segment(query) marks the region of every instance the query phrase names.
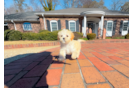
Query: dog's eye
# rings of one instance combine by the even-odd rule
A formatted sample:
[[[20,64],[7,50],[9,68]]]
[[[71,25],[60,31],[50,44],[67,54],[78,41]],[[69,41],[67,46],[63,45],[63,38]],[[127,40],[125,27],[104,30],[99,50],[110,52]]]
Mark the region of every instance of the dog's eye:
[[[62,38],[62,35],[61,36]]]
[[[68,37],[68,35],[65,36]]]

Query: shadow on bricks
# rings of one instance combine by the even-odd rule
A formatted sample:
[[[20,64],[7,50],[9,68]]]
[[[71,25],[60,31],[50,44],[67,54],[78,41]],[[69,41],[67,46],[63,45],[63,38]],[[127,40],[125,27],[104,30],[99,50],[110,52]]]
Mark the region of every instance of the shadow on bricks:
[[[64,62],[65,61],[60,62],[57,60],[58,56],[52,55],[51,55],[53,51],[43,51],[45,52],[35,53],[21,58],[11,62],[5,65],[4,66],[4,84],[10,88],[48,88],[50,86],[55,85],[59,85],[59,83],[56,83],[58,82],[54,80],[57,75],[58,74],[59,76],[59,78],[56,78],[56,80],[61,78],[60,77],[62,72],[63,66],[65,64],[69,64]],[[13,58],[12,56],[11,58]],[[59,73],[57,73],[58,71]]]

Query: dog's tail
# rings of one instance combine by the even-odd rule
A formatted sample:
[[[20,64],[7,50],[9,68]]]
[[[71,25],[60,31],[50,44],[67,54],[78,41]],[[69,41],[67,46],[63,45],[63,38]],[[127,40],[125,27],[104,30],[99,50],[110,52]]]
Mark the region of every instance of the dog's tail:
[[[79,39],[77,40],[80,42],[85,42],[85,40]]]

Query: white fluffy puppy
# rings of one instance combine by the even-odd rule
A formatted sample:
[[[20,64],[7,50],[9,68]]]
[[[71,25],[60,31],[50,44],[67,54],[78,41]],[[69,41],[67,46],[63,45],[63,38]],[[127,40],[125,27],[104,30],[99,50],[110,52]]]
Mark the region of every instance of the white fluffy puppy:
[[[72,56],[70,57],[73,59],[74,59],[78,58],[80,53],[81,48],[81,44],[80,41],[82,40],[72,40],[74,39],[74,35],[73,32],[69,31],[71,30],[64,29],[58,32],[58,38],[60,41],[61,47],[59,55],[59,60],[61,61],[65,59],[67,58],[65,58],[67,54]]]

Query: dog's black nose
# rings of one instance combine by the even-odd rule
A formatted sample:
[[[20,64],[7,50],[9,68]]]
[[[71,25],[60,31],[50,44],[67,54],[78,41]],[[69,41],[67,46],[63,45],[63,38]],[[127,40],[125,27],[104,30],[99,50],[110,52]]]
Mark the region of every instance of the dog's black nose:
[[[65,40],[65,38],[62,39]]]

